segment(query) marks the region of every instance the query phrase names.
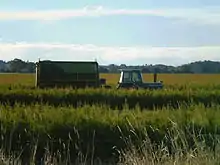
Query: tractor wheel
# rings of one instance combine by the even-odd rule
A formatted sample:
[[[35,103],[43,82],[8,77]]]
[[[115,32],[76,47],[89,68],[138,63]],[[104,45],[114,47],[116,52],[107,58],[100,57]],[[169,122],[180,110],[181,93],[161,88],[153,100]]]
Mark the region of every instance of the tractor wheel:
[[[134,84],[132,88],[136,90],[140,89],[139,88],[139,86],[135,85]]]

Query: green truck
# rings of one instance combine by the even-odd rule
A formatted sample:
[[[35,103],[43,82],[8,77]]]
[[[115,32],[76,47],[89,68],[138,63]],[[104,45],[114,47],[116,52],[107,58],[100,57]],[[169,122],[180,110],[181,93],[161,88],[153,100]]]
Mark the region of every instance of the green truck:
[[[65,87],[69,86],[75,88],[79,88],[92,87],[96,88],[100,87],[105,86],[106,82],[106,80],[104,79],[100,79],[99,74],[99,66],[97,62],[93,61],[86,62],[84,61],[50,61],[46,60],[44,61],[38,61],[36,64],[36,87],[44,88],[45,87]]]

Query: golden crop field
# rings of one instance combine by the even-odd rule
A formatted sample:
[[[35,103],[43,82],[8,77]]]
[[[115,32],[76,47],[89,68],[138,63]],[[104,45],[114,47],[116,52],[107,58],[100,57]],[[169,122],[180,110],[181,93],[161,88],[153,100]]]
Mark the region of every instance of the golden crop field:
[[[35,74],[0,74],[0,130],[1,134],[0,143],[0,158],[6,162],[12,159],[20,161],[18,165],[23,164],[47,164],[48,161],[55,165],[62,164],[74,164],[78,161],[84,163],[84,159],[90,163],[96,164],[96,160],[105,162],[110,161],[112,165],[123,164],[147,164],[150,162],[157,164],[199,164],[205,164],[210,165],[220,162],[219,150],[220,146],[220,114],[220,74],[158,74],[158,80],[165,82],[166,90],[117,90],[113,89],[107,90],[102,88],[96,89],[81,89],[77,90],[53,88],[51,89],[33,89],[28,87],[35,85]],[[115,86],[119,80],[120,74],[101,74],[100,77],[107,79],[107,84]],[[143,74],[144,82],[149,82],[153,81],[153,74]],[[12,87],[4,87],[8,85],[12,85]]]
[[[201,84],[220,84],[220,74],[158,74],[158,80],[160,80],[164,82],[164,84],[172,85],[175,84],[186,84],[190,83]],[[118,74],[101,74],[101,78],[102,77],[107,79],[107,83],[112,84],[116,84],[119,79],[120,75]],[[153,74],[143,74],[143,78],[145,82],[153,81]]]
[[[212,84],[220,84],[220,74],[158,74],[158,80],[159,80],[163,81],[165,85],[172,85],[177,84],[181,85],[188,84],[197,84],[201,85]],[[5,74],[0,74],[0,85],[19,84],[25,85],[29,85],[31,86],[35,84],[35,74],[11,74],[3,73]],[[102,78],[106,78],[107,79],[107,83],[112,85],[116,85],[119,79],[120,75],[121,74],[100,74],[101,79]],[[153,81],[153,74],[143,74],[144,81],[146,82]]]

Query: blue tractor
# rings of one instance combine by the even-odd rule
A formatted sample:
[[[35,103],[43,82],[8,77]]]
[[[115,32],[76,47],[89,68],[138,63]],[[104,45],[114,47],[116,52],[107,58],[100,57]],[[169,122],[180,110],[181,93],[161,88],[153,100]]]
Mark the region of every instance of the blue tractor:
[[[123,69],[119,70],[121,71],[119,82],[118,81],[117,89],[123,89],[121,88],[128,89],[162,89],[163,87],[163,83],[162,81],[158,81],[157,83],[157,75],[155,72],[154,77],[154,82],[143,82],[143,79],[142,74],[140,69]]]

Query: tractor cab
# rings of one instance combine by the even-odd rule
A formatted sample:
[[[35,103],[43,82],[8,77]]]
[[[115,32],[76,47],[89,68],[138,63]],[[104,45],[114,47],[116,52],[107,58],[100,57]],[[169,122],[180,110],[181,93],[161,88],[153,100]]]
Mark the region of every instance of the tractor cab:
[[[117,89],[122,88],[131,89],[129,88],[137,89],[139,88],[158,89],[163,87],[163,85],[161,81],[160,82],[156,82],[157,80],[157,74],[154,74],[154,82],[150,82],[144,83],[143,80],[142,74],[140,69],[121,69],[120,79],[119,80],[118,84]]]
[[[142,84],[143,82],[142,73],[141,75],[141,70],[137,69],[121,69],[120,79],[119,80],[118,84],[118,88],[135,88],[138,84]]]
[[[141,71],[137,69],[123,69],[122,71],[121,69],[121,74],[120,76],[119,83],[132,83],[136,82],[141,83],[143,82],[142,77]]]

